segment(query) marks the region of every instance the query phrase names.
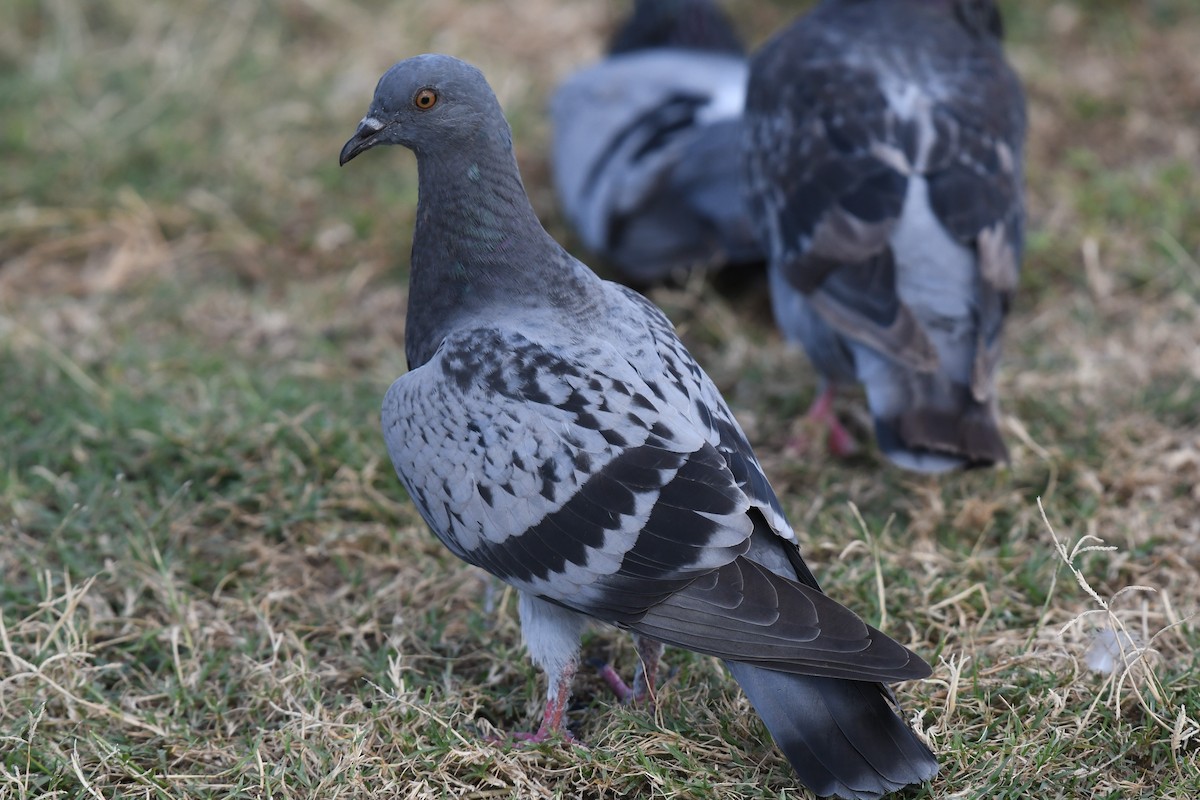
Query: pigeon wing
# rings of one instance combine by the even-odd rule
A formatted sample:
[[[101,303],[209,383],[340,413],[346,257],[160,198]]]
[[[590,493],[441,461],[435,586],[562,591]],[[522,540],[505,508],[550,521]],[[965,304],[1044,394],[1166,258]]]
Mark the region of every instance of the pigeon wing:
[[[522,590],[618,624],[632,620],[697,577],[730,561],[746,549],[752,526],[745,512],[750,506],[718,454],[680,415],[664,405],[626,362],[603,342],[550,347],[504,327],[470,329],[450,336],[429,362],[397,380],[386,395],[383,411],[385,439],[396,469],[425,520],[453,552]]]
[[[993,397],[993,378],[999,358],[1002,329],[1018,280],[1024,242],[1023,153],[1026,125],[1025,98],[1018,78],[995,48],[968,62],[963,72],[973,75],[973,90],[954,93],[937,110],[937,144],[931,153],[928,177],[930,209],[952,238],[974,251],[978,266],[976,353],[971,381],[972,395],[983,404]]]
[[[620,221],[636,215],[669,187],[662,186],[681,159],[687,157],[686,146],[692,130],[725,119],[735,118],[741,111],[747,69],[744,59],[735,56],[668,49],[636,52],[613,57],[573,74],[559,86],[549,104],[554,133],[552,155],[555,186],[565,211],[586,246],[598,252],[608,252]]]
[[[722,657],[802,673],[875,680],[905,679],[923,673],[924,663],[820,592],[796,552],[805,583],[779,574],[752,559],[756,537],[781,538],[767,519],[783,520],[772,494],[760,508],[747,492],[771,491],[723,401],[701,416],[698,404],[681,405],[679,393],[691,393],[702,404],[712,382],[692,379],[693,360],[675,361],[683,346],[661,353],[666,370],[647,382],[638,372],[645,352],[634,346],[631,359],[600,342],[553,347],[497,326],[450,336],[431,361],[396,381],[384,401],[384,431],[390,455],[422,515],[452,551],[526,592],[666,642]]]
[[[748,91],[745,126],[747,179],[752,216],[766,226],[764,237],[772,259],[792,287],[806,295],[819,314],[839,332],[917,368],[927,368],[937,356],[916,319],[897,294],[889,241],[903,208],[908,180],[898,155],[917,132],[888,112],[887,100],[870,71],[794,58],[797,46],[767,48],[755,61]],[[793,74],[782,91],[770,76],[781,69]]]
[[[980,265],[981,342],[989,355],[976,368],[978,388],[994,368],[1004,314],[1015,284],[1021,246],[1021,144],[1024,134],[1024,102],[1019,83],[997,47],[983,44],[945,56],[954,73],[926,92],[919,79],[905,80],[906,72],[930,67],[895,67],[860,55],[849,59],[833,49],[848,46],[845,39],[800,28],[764,48],[755,59],[747,98],[745,159],[752,214],[768,226],[763,232],[775,263],[781,265],[788,283],[806,295],[817,312],[839,332],[915,369],[927,371],[936,367],[937,356],[916,315],[899,297],[891,238],[904,209],[911,175],[920,175],[928,181],[928,199],[933,215],[953,239],[976,251]],[[920,262],[903,267],[920,270]]]

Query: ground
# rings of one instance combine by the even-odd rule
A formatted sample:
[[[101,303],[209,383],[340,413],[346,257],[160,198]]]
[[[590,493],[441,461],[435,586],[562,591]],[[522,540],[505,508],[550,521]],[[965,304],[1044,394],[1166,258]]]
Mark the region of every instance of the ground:
[[[569,722],[588,746],[506,750],[484,741],[488,734],[537,724],[543,687],[521,648],[513,598],[452,557],[423,527],[386,461],[376,417],[385,387],[402,371],[407,258],[416,191],[412,156],[394,148],[338,170],[337,153],[365,110],[377,76],[397,58],[432,49],[464,56],[485,69],[510,115],[528,188],[549,229],[577,251],[549,190],[544,102],[556,79],[595,56],[624,5],[543,0],[201,0],[185,4],[156,0],[12,0],[0,6],[0,783],[6,798],[213,797],[806,797],[740,692],[714,660],[672,650],[656,713],[615,707],[594,675],[580,676]],[[933,663],[933,677],[897,687],[906,714],[942,760],[941,776],[906,797],[1195,797],[1200,786],[1200,204],[1200,21],[1188,0],[1006,3],[1009,55],[1027,85],[1032,119],[1028,154],[1029,246],[1000,381],[1012,466],[928,480],[896,471],[871,450],[848,463],[783,448],[814,389],[813,373],[771,328],[763,286],[755,277],[653,292],[742,419],[828,591]],[[728,3],[751,44],[794,15],[799,3]],[[631,672],[635,655],[623,635],[597,628],[584,647]],[[1088,669],[1089,647],[1131,640],[1132,665],[1113,674]],[[863,398],[849,391],[838,406],[861,429]]]

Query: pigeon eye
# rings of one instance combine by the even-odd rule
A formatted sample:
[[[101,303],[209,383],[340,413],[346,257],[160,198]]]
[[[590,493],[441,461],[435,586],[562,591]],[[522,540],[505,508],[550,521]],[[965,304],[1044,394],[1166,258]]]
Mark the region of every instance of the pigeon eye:
[[[427,88],[423,88],[416,93],[413,100],[415,106],[421,110],[427,110],[431,108],[436,104],[438,97],[437,93],[433,89]]]

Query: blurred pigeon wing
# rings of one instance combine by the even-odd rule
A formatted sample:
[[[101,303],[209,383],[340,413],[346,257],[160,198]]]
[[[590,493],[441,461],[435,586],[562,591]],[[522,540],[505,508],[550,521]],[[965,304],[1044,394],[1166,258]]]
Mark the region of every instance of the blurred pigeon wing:
[[[656,260],[681,258],[673,250],[695,250],[696,236],[733,240],[723,246],[738,253],[758,251],[746,217],[732,148],[722,160],[694,163],[690,159],[707,155],[703,144],[711,135],[735,148],[739,135],[726,127],[710,133],[709,126],[730,121],[736,126],[745,94],[746,61],[737,56],[681,49],[657,49],[614,56],[569,77],[554,94],[550,107],[554,130],[552,161],[556,188],[568,218],[589,250],[610,254],[622,248],[631,255],[620,260],[627,269],[657,269]],[[623,226],[639,226],[631,243],[622,243]],[[698,198],[694,195],[697,183],[719,187]],[[714,163],[720,165],[713,174],[699,170]]]
[[[902,253],[887,255],[902,215],[910,212],[919,227],[945,230],[949,247],[979,248],[979,236],[1002,240],[989,248],[998,264],[983,271],[984,283],[1003,294],[1014,290],[1021,245],[1020,150],[1025,128],[1024,105],[1019,83],[996,50],[962,46],[941,54],[932,66],[911,63],[919,57],[898,47],[870,58],[871,43],[854,44],[848,21],[842,28],[800,24],[756,55],[756,80],[746,101],[748,164],[755,215],[775,226],[767,232],[771,256],[785,267],[788,282],[815,297],[827,323],[903,362],[929,367],[930,343],[910,310],[914,303],[954,317],[968,316],[976,301],[974,276],[955,283],[909,275],[927,265],[939,265],[955,254]],[[988,342],[997,339],[1008,294],[989,303]],[[774,75],[787,76],[787,100],[780,103]],[[928,182],[928,189],[913,198],[912,179]],[[777,186],[789,187],[786,194],[771,190]]]

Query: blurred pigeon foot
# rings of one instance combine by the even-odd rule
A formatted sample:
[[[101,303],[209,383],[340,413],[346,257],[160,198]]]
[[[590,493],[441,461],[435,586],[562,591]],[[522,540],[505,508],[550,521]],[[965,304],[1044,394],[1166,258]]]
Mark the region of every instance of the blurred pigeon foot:
[[[657,685],[660,660],[664,647],[661,642],[635,635],[635,644],[640,661],[632,686],[627,685],[611,665],[601,659],[591,659],[588,663],[597,670],[600,676],[622,703],[647,706],[653,711],[656,702],[655,691]]]
[[[628,685],[610,664],[598,659],[588,661],[597,671],[599,675],[622,704],[641,704],[649,697],[652,708],[654,702],[652,694],[645,687],[645,681],[642,682],[642,690],[639,694],[637,689]],[[636,688],[638,682],[635,677],[634,683]]]
[[[860,448],[853,436],[847,431],[838,419],[833,409],[834,386],[830,384],[819,393],[801,422],[802,432],[790,439],[786,447],[787,453],[800,454],[810,451],[813,439],[820,435],[821,431],[825,432],[826,446],[829,453],[837,457],[846,458],[857,454]]]

